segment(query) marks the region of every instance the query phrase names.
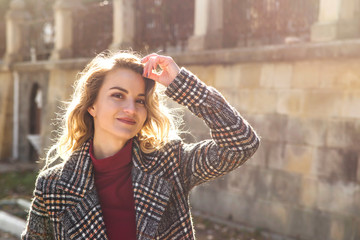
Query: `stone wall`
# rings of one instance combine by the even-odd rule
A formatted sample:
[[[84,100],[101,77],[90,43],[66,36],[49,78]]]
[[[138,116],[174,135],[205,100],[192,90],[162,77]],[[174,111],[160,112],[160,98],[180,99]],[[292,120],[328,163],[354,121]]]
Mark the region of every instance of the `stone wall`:
[[[59,125],[58,126],[59,121],[56,121],[63,113],[64,104],[69,101],[73,90],[72,86],[76,78],[78,72],[82,70],[88,60],[89,59],[70,59],[72,60],[60,61],[46,61],[33,63],[29,62],[15,64],[13,68],[18,73],[20,85],[19,90],[20,99],[19,114],[19,146],[18,150],[19,154],[18,161],[22,161],[26,162],[31,161],[29,154],[31,146],[27,136],[29,133],[29,124],[30,96],[32,87],[35,83],[38,84],[43,93],[42,94],[42,98],[43,106],[41,112],[41,123],[40,127],[41,131],[41,151],[39,154],[41,158],[45,156],[46,151],[54,142]]]
[[[43,70],[34,72],[30,71],[23,71],[19,72],[19,85],[20,83],[19,92],[19,131],[19,140],[18,144],[19,150],[19,160],[26,162],[34,162],[38,160],[38,156],[33,152],[36,152],[35,148],[33,147],[28,138],[28,136],[30,133],[30,129],[29,125],[32,117],[30,112],[31,104],[31,96],[33,88],[37,83],[39,88],[42,92],[42,101],[43,105],[42,112],[47,108],[47,100],[48,78],[48,72]],[[49,127],[49,123],[45,123],[40,128],[40,132],[45,126],[45,129]]]
[[[0,135],[0,161],[4,159],[10,160],[12,155],[12,145],[13,137],[12,133],[13,123],[12,119],[13,113],[13,85],[12,76],[11,72],[7,71],[0,71],[0,85],[1,83],[0,92],[0,130],[1,128]]]
[[[334,59],[331,55],[341,50],[333,46],[328,52],[315,56],[319,48],[315,48],[306,61],[301,52],[308,51],[310,46],[299,46],[294,49],[292,47],[267,50],[263,49],[253,49],[253,55],[246,61],[241,57],[242,53],[216,52],[217,58],[208,59],[203,56],[198,56],[199,63],[195,64],[197,58],[179,56],[179,60],[206,82],[220,90],[231,104],[252,124],[262,138],[261,146],[255,156],[239,169],[220,179],[196,188],[191,195],[192,208],[204,212],[217,218],[299,239],[347,240],[360,238],[360,190],[359,186],[360,178],[360,57],[344,58],[340,56]],[[208,136],[208,130],[186,113],[187,124],[197,140]],[[216,60],[227,64],[214,64]],[[343,43],[344,49],[352,47]],[[249,50],[243,53],[248,55]]]

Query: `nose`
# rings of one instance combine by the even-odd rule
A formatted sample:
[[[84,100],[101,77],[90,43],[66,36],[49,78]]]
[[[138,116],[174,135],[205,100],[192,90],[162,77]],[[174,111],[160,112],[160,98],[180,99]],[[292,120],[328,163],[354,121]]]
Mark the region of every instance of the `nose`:
[[[136,111],[136,109],[135,102],[131,100],[130,100],[128,101],[127,101],[123,109],[125,113],[129,114],[130,115],[134,115]]]

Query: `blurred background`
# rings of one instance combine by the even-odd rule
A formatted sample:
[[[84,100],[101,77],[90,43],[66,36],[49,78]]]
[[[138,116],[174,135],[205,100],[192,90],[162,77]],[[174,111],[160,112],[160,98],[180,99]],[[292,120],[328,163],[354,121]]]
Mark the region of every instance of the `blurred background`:
[[[9,220],[1,214],[2,210],[24,221],[26,214],[19,199],[30,200],[38,170],[42,163],[36,162],[43,157],[55,136],[54,132],[59,126],[55,120],[62,101],[69,100],[76,74],[98,53],[107,49],[134,49],[143,55],[153,52],[170,55],[181,65],[194,72],[206,83],[219,89],[230,103],[252,124],[262,138],[261,146],[253,158],[240,168],[222,178],[195,188],[190,199],[196,217],[194,221],[198,239],[278,239],[355,240],[360,238],[360,19],[360,0],[303,0],[299,1],[277,0],[116,0],[110,1],[88,0],[0,0],[0,222]],[[185,111],[184,116],[186,129],[191,133],[183,137],[190,142],[209,138],[209,132],[202,122]],[[11,235],[0,227],[0,239],[11,239]]]

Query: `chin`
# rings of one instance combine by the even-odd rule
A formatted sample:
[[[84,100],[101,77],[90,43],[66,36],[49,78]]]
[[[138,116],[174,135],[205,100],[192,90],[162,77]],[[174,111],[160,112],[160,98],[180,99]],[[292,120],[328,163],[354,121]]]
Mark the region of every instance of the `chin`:
[[[122,129],[116,128],[112,132],[115,138],[123,140],[125,139],[127,140],[131,139],[136,136],[136,134],[140,132],[140,130],[138,131],[134,131],[134,129],[126,129],[120,128]]]
[[[135,136],[137,134],[118,134],[114,137],[120,140],[124,140],[125,139],[127,141]]]

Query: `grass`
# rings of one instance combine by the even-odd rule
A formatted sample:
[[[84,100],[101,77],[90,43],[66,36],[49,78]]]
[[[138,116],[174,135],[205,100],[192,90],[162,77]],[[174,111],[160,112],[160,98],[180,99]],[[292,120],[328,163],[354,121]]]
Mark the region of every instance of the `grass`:
[[[34,188],[35,188],[35,182],[37,175],[37,171],[20,171],[18,172],[9,172],[0,174],[0,200],[5,199],[22,198],[27,200],[31,200]],[[16,205],[11,204],[7,205],[8,204],[3,204],[0,206],[0,210],[4,211],[21,218],[25,221],[27,216],[27,211]]]
[[[25,172],[15,172],[1,173],[0,176],[0,199],[9,198],[24,198],[30,200],[32,196],[33,191],[35,187],[35,181],[37,176],[37,172],[33,171],[27,171]]]

